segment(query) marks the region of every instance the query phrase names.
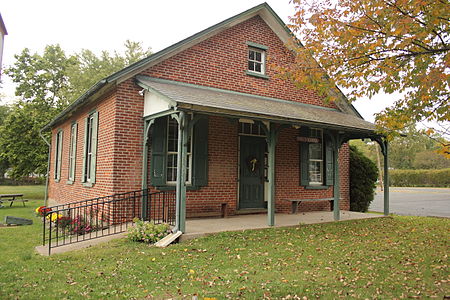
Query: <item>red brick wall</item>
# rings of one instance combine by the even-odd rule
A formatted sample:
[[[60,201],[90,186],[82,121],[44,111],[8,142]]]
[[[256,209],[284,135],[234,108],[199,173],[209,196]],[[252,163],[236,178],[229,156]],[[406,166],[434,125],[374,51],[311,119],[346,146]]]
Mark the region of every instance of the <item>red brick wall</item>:
[[[297,129],[291,128],[281,130],[276,150],[276,211],[288,213],[291,212],[291,203],[282,199],[299,199],[303,198],[308,199],[329,198],[333,197],[333,187],[318,190],[312,189],[306,189],[300,185],[300,150],[299,144],[296,140],[298,133]],[[345,163],[340,163],[341,193],[343,200],[340,204],[341,209],[349,210],[348,185],[349,176],[348,169],[348,146],[344,146],[340,152],[339,159]],[[302,202],[298,208],[299,211],[307,211],[330,210],[330,205],[328,201],[320,201],[316,202]]]
[[[79,111],[63,123],[57,126],[52,129],[51,153],[50,175],[48,195],[50,202],[57,202],[62,203],[78,201],[112,194],[114,192],[113,175],[113,161],[111,158],[114,154],[114,134],[116,107],[115,94],[111,93],[99,101],[85,107]],[[82,176],[85,126],[85,119],[94,109],[99,113],[98,128],[98,141],[97,160],[96,183],[94,187],[87,187],[82,185],[81,178]],[[78,125],[77,144],[75,179],[73,184],[68,184],[68,175],[69,155],[71,123],[75,121]],[[59,129],[63,129],[63,141],[61,171],[61,178],[59,182],[55,182],[54,178],[55,156],[55,144],[56,134]]]
[[[142,175],[143,97],[139,94],[140,88],[134,84],[134,79],[130,79],[118,85],[114,93],[77,112],[73,117],[53,129],[53,139],[58,128],[64,129],[64,136],[61,180],[58,184],[51,178],[49,188],[49,198],[61,202],[74,201],[121,192],[140,189]],[[267,70],[268,80],[244,74],[247,68],[247,41],[269,46],[267,53],[270,63],[282,64],[292,59],[281,42],[260,17],[254,17],[198,44],[141,73],[151,76],[249,93],[318,105],[326,106],[316,94],[306,90],[298,90],[290,83],[278,78],[272,69]],[[187,199],[187,215],[196,212],[220,212],[220,204],[227,201],[230,213],[235,211],[237,203],[238,185],[237,178],[238,146],[237,123],[224,118],[211,116],[210,120],[209,137],[209,185],[197,191],[189,191]],[[295,139],[297,131],[293,129],[285,129],[281,132],[277,149],[276,162],[276,209],[280,212],[290,212],[290,204],[280,199],[298,197],[332,197],[332,189],[320,190],[307,190],[299,186],[299,147]],[[81,184],[82,158],[84,131],[84,120],[91,110],[96,108],[99,113],[99,127],[97,169],[97,183],[92,187],[85,187]],[[68,153],[70,137],[70,125],[73,120],[78,122],[77,164],[75,182],[71,185],[66,184],[68,173]],[[341,153],[341,185],[343,197],[347,199],[341,204],[341,208],[348,208],[348,148],[344,147]],[[328,202],[301,204],[300,210],[329,210]],[[52,145],[51,175],[53,175],[54,159],[54,145]]]
[[[143,73],[149,76],[179,81],[265,96],[324,106],[334,107],[334,104],[325,105],[317,94],[311,91],[296,88],[293,84],[277,77],[275,71],[269,68],[266,73],[270,79],[265,79],[246,75],[248,51],[247,41],[263,45],[269,48],[266,52],[270,64],[283,65],[287,62],[293,62],[293,58],[286,49],[283,43],[258,15],[248,20],[226,30],[174,56],[151,68]]]
[[[144,104],[143,97],[138,93],[141,89],[130,80],[122,83],[118,86],[116,100],[116,120],[114,136],[115,140],[114,163],[114,176],[113,180],[115,188],[115,192],[124,192],[141,189],[142,185],[143,129],[143,110]]]

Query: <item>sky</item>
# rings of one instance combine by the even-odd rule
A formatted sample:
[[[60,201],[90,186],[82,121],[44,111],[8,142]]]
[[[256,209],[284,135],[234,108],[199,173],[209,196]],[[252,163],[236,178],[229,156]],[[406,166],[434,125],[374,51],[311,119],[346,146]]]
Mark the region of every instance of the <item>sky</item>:
[[[223,1],[209,0],[172,1],[156,0],[130,0],[126,1],[108,0],[79,0],[75,1],[33,0],[1,0],[0,11],[9,34],[5,38],[5,43],[3,57],[3,67],[14,64],[14,55],[19,53],[26,47],[32,51],[41,53],[47,44],[59,44],[68,53],[78,52],[82,49],[88,49],[98,53],[103,50],[114,51],[121,51],[126,40],[142,42],[145,48],[151,47],[153,52],[161,50],[185,38],[263,2],[262,0],[227,0]],[[362,99],[353,103],[362,116],[369,121],[374,121],[373,114],[380,111],[395,100],[395,95],[379,95],[370,100]],[[269,0],[266,1],[285,23],[289,23],[289,16],[293,15],[294,9],[289,0]],[[3,74],[2,79],[3,83],[0,92],[4,95],[4,99],[12,99],[14,94],[14,84]]]

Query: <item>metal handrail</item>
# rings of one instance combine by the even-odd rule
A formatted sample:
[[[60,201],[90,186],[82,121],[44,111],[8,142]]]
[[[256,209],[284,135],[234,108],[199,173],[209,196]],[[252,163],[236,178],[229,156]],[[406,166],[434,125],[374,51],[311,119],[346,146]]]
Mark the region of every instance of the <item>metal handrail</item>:
[[[133,219],[137,218],[157,224],[162,223],[166,223],[173,226],[175,225],[175,191],[150,192],[150,189],[143,189],[134,191],[121,193],[85,200],[56,205],[48,208],[43,214],[43,243],[44,247],[48,242],[48,253],[51,254],[51,249],[65,245],[124,232],[129,228],[132,223]],[[146,212],[142,211],[142,203],[147,199]]]

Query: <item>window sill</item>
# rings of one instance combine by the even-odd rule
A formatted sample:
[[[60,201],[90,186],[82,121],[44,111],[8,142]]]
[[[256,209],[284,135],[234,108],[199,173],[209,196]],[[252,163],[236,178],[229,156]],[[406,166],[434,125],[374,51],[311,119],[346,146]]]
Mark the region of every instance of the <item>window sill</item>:
[[[253,72],[247,70],[246,73],[246,75],[252,76],[265,79],[269,79],[269,76],[268,76],[264,74]]]
[[[60,181],[60,179],[55,179],[54,181],[55,183],[59,183]]]
[[[73,180],[69,180],[65,183],[69,185],[73,185],[74,183],[74,181]]]
[[[313,186],[315,185],[311,185],[303,187],[306,189],[315,190],[325,190],[329,188],[331,186],[321,185]]]
[[[94,184],[93,183],[89,183],[85,182],[81,185],[84,187],[93,187]]]

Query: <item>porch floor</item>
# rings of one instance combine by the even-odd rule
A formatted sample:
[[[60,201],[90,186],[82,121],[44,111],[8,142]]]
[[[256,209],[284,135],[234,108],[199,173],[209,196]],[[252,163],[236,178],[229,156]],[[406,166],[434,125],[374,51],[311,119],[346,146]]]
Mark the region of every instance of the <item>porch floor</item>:
[[[216,233],[230,231],[240,231],[245,230],[269,228],[267,224],[267,214],[255,214],[251,215],[237,215],[224,218],[213,218],[191,219],[186,219],[186,232],[180,238],[180,242]],[[300,224],[310,224],[334,222],[333,211],[329,212],[312,212],[293,214],[275,214],[275,227],[285,227],[296,226]],[[52,249],[52,254],[62,253],[81,249],[89,247],[118,238],[124,238],[128,232],[126,232],[116,234],[94,239],[66,245]],[[341,221],[372,218],[384,217],[384,215],[345,211],[341,211],[340,216]],[[48,256],[48,246],[36,246],[37,252],[42,255]]]
[[[183,241],[200,237],[210,234],[221,232],[269,228],[267,224],[267,214],[254,214],[252,215],[237,215],[226,218],[191,219],[186,219],[186,232],[180,237],[180,241]],[[296,226],[300,224],[310,224],[334,222],[333,211],[329,212],[310,212],[294,214],[275,214],[275,227],[285,227]],[[346,211],[341,211],[340,216],[340,221],[384,217],[384,215],[378,214],[365,213]]]

